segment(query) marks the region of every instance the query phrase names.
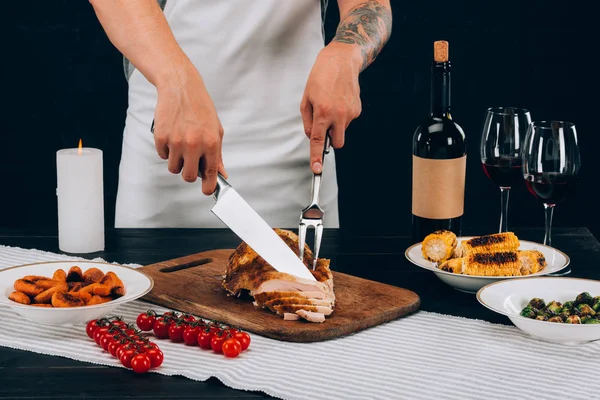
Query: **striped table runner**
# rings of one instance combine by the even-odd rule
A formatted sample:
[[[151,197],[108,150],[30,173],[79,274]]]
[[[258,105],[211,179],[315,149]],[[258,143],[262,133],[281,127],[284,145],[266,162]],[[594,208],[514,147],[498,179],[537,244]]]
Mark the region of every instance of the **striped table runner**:
[[[541,342],[530,338],[514,327],[421,311],[416,314],[336,340],[309,344],[281,342],[253,334],[250,349],[237,358],[229,359],[211,352],[163,340],[157,341],[165,355],[164,364],[153,373],[182,376],[202,381],[214,376],[230,387],[241,390],[258,390],[280,399],[457,399],[508,399],[512,400],[565,399],[589,399],[600,398],[597,385],[584,382],[596,382],[600,369],[600,342],[579,346],[565,346]],[[85,327],[45,327],[41,329],[17,316],[8,308],[0,306],[0,320],[4,326],[0,333],[0,346],[74,359],[86,362],[122,368],[116,360],[93,343],[85,333]],[[41,261],[82,259],[40,251],[0,246],[0,268]],[[134,301],[119,308],[118,314],[133,322],[137,315],[148,308],[147,302]],[[36,341],[20,335],[24,323],[27,330],[35,333]],[[167,310],[156,306],[155,311],[162,312]],[[480,306],[473,298],[473,307]]]

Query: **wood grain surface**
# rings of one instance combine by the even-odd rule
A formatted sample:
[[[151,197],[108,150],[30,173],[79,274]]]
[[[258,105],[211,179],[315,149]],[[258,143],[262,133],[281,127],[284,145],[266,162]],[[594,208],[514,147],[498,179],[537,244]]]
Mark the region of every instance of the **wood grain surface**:
[[[313,323],[302,320],[298,321],[286,321],[271,311],[254,306],[250,295],[228,296],[222,284],[228,258],[234,249],[221,249],[208,251],[145,266],[140,269],[154,279],[154,289],[142,299],[171,309],[217,321],[268,337],[279,340],[295,342],[317,342],[341,337],[390,321],[417,311],[420,305],[420,297],[415,293],[406,289],[333,271],[334,290],[336,297],[336,305],[333,313],[322,323]]]

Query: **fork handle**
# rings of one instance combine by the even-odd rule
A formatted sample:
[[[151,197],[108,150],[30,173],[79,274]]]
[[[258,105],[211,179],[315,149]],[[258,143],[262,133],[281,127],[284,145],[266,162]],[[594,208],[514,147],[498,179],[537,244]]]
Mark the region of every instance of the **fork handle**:
[[[326,135],[322,160],[322,168],[321,173],[313,174],[312,184],[311,199],[311,204],[319,204],[319,196],[322,177],[325,159],[325,155],[329,153],[330,149],[330,138],[328,132]]]

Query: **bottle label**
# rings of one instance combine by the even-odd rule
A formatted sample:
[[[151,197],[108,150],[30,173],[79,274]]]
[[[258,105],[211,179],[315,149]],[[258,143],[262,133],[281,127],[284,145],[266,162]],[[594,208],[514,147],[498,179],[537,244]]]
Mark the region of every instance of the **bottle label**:
[[[466,167],[466,155],[462,157],[453,159],[431,159],[421,158],[413,155],[412,194],[412,214],[422,218],[435,219],[442,219],[455,218],[463,215],[464,209],[464,202]]]

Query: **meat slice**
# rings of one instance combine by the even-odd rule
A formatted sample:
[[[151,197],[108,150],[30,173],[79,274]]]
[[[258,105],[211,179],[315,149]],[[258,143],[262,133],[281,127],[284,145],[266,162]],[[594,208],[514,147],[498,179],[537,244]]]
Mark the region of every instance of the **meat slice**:
[[[300,310],[327,315],[332,314],[335,303],[335,295],[333,287],[333,276],[330,269],[330,260],[321,257],[313,271],[312,267],[314,256],[309,247],[305,244],[303,263],[315,277],[316,281],[300,278],[293,275],[277,271],[243,241],[231,255],[228,261],[223,286],[230,295],[240,295],[242,291],[246,291],[253,297],[255,306],[265,307],[287,319],[295,318],[296,311]],[[299,237],[291,231],[280,229],[274,230],[294,252],[299,255]],[[316,321],[321,318],[310,314],[306,314]],[[278,311],[277,306],[285,307]]]
[[[301,316],[297,314],[289,313],[284,313],[283,318],[285,320],[291,320],[295,321],[301,319]]]
[[[311,311],[307,311],[307,310],[302,309],[296,311],[296,315],[303,318],[308,321],[310,322],[321,323],[325,321],[325,316],[324,314]]]
[[[268,301],[273,299],[285,297],[298,297],[314,299],[326,299],[326,294],[320,291],[274,291],[268,292],[255,293],[254,298],[258,304],[262,305]]]
[[[311,299],[296,297],[283,297],[270,300],[262,305],[274,312],[276,312],[274,306],[281,305],[300,305],[323,306],[332,308],[332,303],[326,300]]]
[[[292,305],[277,305],[273,307],[278,314],[282,315],[287,312],[295,313],[299,310],[311,311],[321,313],[325,315],[329,315],[333,312],[332,308],[324,306],[316,306],[301,304],[294,304]]]

